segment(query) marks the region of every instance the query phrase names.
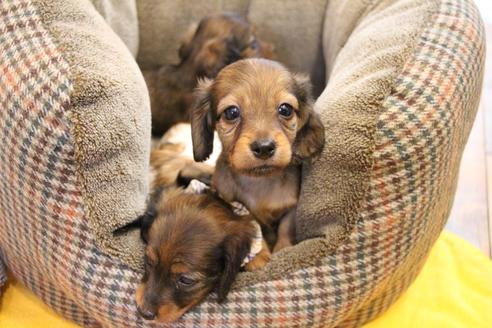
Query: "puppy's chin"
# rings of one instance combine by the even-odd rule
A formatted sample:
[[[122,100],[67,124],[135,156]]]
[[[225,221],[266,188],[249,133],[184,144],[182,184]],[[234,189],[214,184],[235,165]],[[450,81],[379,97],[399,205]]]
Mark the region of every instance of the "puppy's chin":
[[[230,167],[236,172],[240,174],[255,177],[275,176],[283,173],[290,163],[292,158],[292,152],[289,151],[280,153],[269,159],[263,160],[258,159],[248,153],[234,151],[229,157]]]
[[[279,175],[284,171],[285,167],[274,166],[270,165],[260,165],[262,166],[257,166],[249,168],[243,168],[239,170],[237,170],[238,172],[244,175],[255,177],[262,177]]]
[[[160,307],[158,311],[158,314],[155,320],[156,321],[160,323],[170,323],[175,321],[179,319],[190,307],[194,305],[195,304],[191,304],[182,308],[177,307],[176,305],[171,303]]]
[[[181,308],[177,306],[174,302],[170,302],[159,307],[157,315],[155,321],[161,323],[171,323],[177,320],[184,314],[192,307],[201,301],[206,295],[208,291],[203,291],[196,295],[194,300],[190,303]]]

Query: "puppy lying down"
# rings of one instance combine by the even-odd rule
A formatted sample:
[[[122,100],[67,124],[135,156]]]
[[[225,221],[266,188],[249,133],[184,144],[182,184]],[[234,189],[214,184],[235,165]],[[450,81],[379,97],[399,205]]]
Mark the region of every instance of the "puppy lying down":
[[[145,255],[145,273],[136,293],[136,300],[139,312],[146,319],[155,319],[160,322],[173,322],[212,291],[217,293],[219,302],[224,300],[236,276],[244,263],[245,269],[250,271],[264,266],[271,257],[267,247],[262,245],[261,233],[252,216],[236,215],[230,206],[207,191],[198,194],[174,187],[169,189],[158,189],[153,197],[152,205],[144,215],[143,222],[142,237],[147,243]],[[260,243],[259,253],[247,258],[252,248],[256,248],[254,240]]]

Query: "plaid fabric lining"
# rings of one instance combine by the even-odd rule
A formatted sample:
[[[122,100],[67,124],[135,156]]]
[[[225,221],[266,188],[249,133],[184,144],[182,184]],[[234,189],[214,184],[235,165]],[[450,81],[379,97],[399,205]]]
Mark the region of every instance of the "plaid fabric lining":
[[[322,327],[359,325],[384,311],[407,287],[418,273],[430,248],[447,220],[460,157],[477,107],[484,51],[482,26],[476,9],[468,0],[444,1],[421,38],[413,58],[408,62],[385,103],[377,125],[375,163],[363,212],[349,240],[333,254],[319,260],[319,265],[288,273],[284,277],[231,292],[228,303],[217,305],[214,295],[186,315],[177,323],[176,327],[245,327]],[[87,214],[77,179],[69,101],[72,88],[68,64],[42,25],[35,7],[27,0],[10,0],[0,2],[0,99],[2,106],[0,113],[0,220],[0,247],[4,262],[16,277],[62,315],[86,326],[113,326],[142,327],[147,325],[136,314],[133,298],[139,276],[125,266],[105,255],[97,248],[85,218]]]
[[[70,86],[68,67],[41,24],[35,9],[28,1],[1,1],[0,6],[0,99],[2,103],[0,114],[0,203],[0,218],[2,225],[0,232],[0,245],[5,263],[15,276],[63,315],[73,318],[81,323],[90,323],[94,321],[83,313],[61,291],[66,287],[53,283],[60,281],[59,275],[73,276],[76,260],[59,255],[71,251],[77,246],[71,242],[78,227],[77,218],[83,218],[82,202],[75,178],[73,146],[70,141],[69,130],[70,112],[65,110],[69,105]]]

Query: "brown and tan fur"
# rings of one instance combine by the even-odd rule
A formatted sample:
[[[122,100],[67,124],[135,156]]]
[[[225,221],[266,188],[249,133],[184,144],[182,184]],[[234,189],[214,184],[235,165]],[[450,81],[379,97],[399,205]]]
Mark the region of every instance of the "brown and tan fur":
[[[205,162],[195,162],[193,158],[192,146],[190,138],[191,132],[191,127],[189,123],[179,123],[172,127],[164,134],[160,140],[154,140],[150,156],[150,167],[151,165],[150,178],[152,189],[161,187],[182,186],[186,185],[193,179],[199,180],[210,186],[212,174],[214,173],[215,161],[221,149],[220,144],[216,142],[216,150],[212,155],[210,159]]]
[[[166,65],[157,70],[149,70],[143,72],[150,95],[152,116],[152,135],[159,136],[176,123],[189,121],[189,110],[193,102],[193,91],[197,84],[197,79],[205,77],[212,78],[226,65],[243,58],[258,57],[273,58],[273,47],[269,44],[258,39],[253,26],[242,16],[231,14],[223,14],[205,18],[197,25],[192,26],[184,38],[179,50],[180,62],[176,65]]]
[[[252,216],[236,216],[229,205],[211,193],[197,194],[186,193],[182,188],[166,188],[160,187],[155,190],[146,213],[140,218],[142,239],[146,242],[145,261],[145,273],[136,292],[136,299],[138,311],[144,318],[161,322],[171,322],[176,320],[211,292],[216,290],[219,303],[225,299],[236,276],[240,270],[243,260],[249,252],[252,239],[255,235]],[[244,267],[250,271],[263,267],[270,260],[270,253],[265,242],[263,250]]]
[[[196,162],[186,156],[181,155],[184,147],[182,144],[170,143],[165,143],[160,144],[156,149],[152,150],[150,158],[150,163],[154,171],[154,175],[152,185],[153,188],[163,186],[167,187],[181,185],[188,182],[192,179],[196,179],[209,184],[215,168],[209,164]]]
[[[223,148],[218,160],[213,178],[213,186],[226,202],[239,201],[269,230],[279,234],[273,251],[277,251],[291,245],[294,240],[294,221],[300,186],[301,164],[309,160],[321,151],[324,143],[324,128],[318,116],[314,111],[309,79],[291,73],[279,63],[263,59],[247,59],[233,63],[222,70],[214,81],[208,79],[201,81],[196,96],[197,100],[191,118],[194,155],[196,161],[204,161],[212,151],[213,133],[217,130]],[[239,111],[239,116],[233,120],[227,119],[232,107]],[[280,108],[292,108],[292,114],[288,117],[280,115]]]

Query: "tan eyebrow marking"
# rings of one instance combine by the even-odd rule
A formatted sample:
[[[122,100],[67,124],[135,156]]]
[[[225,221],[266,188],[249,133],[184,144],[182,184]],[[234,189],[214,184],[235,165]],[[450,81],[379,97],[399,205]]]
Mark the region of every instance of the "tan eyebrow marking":
[[[217,114],[220,115],[227,107],[231,106],[235,106],[239,107],[236,97],[232,94],[229,94],[220,100],[217,106]]]
[[[280,106],[282,103],[286,103],[290,105],[296,110],[299,108],[299,103],[296,97],[292,94],[290,92],[282,91],[280,94],[279,99],[281,99],[281,102],[276,105]]]

